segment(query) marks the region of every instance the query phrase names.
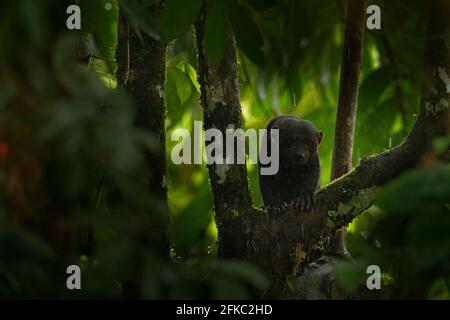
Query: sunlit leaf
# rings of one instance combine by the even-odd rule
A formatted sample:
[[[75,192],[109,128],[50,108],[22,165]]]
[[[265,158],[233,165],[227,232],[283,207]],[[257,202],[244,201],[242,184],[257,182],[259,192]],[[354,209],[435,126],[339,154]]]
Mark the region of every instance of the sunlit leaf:
[[[170,41],[174,39],[183,33],[189,30],[191,26],[197,18],[201,8],[203,0],[166,0],[164,10],[161,19],[160,23],[161,29],[164,35],[164,39],[166,42]]]
[[[389,66],[383,66],[375,70],[365,77],[361,84],[359,91],[359,108],[369,108],[378,104],[379,103],[384,91],[391,85],[393,85],[392,68]]]
[[[177,66],[172,66],[167,68],[166,77],[165,90],[165,94],[166,104],[170,118],[173,124],[177,123],[181,118],[183,114],[186,110],[184,107],[185,103],[190,99],[194,87],[189,76],[185,73]]]
[[[228,8],[229,16],[237,42],[238,47],[241,48],[245,55],[256,64],[262,68],[264,64],[264,56],[262,50],[263,44],[263,39],[257,26],[246,8],[244,7],[235,0],[232,0],[228,2]]]
[[[226,48],[227,36],[227,20],[226,7],[225,0],[216,0],[212,2],[212,3],[209,9],[208,9],[205,26],[205,34],[204,38],[206,55],[216,64],[221,60],[225,53]]]
[[[197,79],[197,72],[190,64],[186,63],[184,64],[185,72],[188,74],[191,81],[197,92],[200,92],[200,86]]]
[[[261,11],[275,5],[276,4],[276,0],[247,0],[248,3],[255,9],[259,11]]]
[[[151,12],[147,6],[141,3],[136,0],[121,0],[120,3],[122,9],[130,24],[135,30],[139,36],[141,30],[150,37],[158,41],[162,40],[161,33],[154,20]]]

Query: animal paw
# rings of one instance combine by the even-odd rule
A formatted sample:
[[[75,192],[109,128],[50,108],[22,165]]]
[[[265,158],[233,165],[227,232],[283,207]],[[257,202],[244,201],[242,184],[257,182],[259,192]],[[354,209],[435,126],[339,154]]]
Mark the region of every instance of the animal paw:
[[[265,206],[264,210],[270,214],[280,214],[284,212],[288,206],[288,204],[284,202],[281,205],[277,206],[273,206],[271,205]]]
[[[298,210],[305,211],[309,211],[314,207],[315,203],[315,193],[312,191],[308,191],[310,192],[306,192],[299,197],[295,200],[294,201],[294,207]]]

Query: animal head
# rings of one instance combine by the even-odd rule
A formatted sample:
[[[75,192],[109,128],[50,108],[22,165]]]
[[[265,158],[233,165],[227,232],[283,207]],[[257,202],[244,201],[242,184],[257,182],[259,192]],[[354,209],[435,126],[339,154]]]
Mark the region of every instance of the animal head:
[[[287,165],[303,165],[309,162],[312,156],[314,156],[317,152],[318,146],[322,140],[323,134],[321,131],[317,131],[314,125],[310,121],[289,117],[278,123],[275,123],[272,129],[279,129],[279,146],[281,161],[284,162],[285,160]]]

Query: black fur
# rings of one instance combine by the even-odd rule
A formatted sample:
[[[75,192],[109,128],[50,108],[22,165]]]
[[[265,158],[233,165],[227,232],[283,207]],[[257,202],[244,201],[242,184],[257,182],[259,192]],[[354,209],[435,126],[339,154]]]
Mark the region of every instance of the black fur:
[[[280,116],[271,120],[267,127],[267,135],[262,139],[271,139],[270,130],[275,128],[279,128],[279,169],[277,173],[273,175],[261,175],[261,168],[265,166],[259,162],[259,178],[260,188],[265,206],[274,207],[279,207],[294,201],[295,208],[304,211],[310,211],[314,205],[315,198],[314,194],[318,187],[320,172],[320,164],[317,150],[322,138],[322,132],[318,132],[315,127],[311,122],[291,116]],[[270,140],[268,140],[267,147],[270,156]]]

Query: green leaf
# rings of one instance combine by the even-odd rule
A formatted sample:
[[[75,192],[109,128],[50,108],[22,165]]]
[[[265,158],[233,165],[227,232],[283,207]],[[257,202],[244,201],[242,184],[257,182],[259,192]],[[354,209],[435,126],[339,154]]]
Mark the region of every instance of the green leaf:
[[[194,88],[188,74],[184,72],[177,66],[168,66],[167,71],[165,89],[165,96],[168,113],[170,117],[172,124],[176,123],[180,120],[186,109],[186,104],[191,97]]]
[[[392,129],[396,118],[400,116],[398,105],[398,98],[394,96],[392,67],[387,65],[370,72],[363,80],[361,86],[358,100],[357,121],[355,131],[354,161],[363,156],[371,154],[375,154],[395,144],[396,138]]]
[[[356,292],[358,286],[362,285],[367,277],[366,269],[362,262],[355,262],[345,262],[339,263],[334,266],[334,271],[336,275],[336,278],[339,284],[348,292]]]
[[[155,23],[151,12],[146,5],[142,4],[135,0],[121,0],[120,3],[122,9],[128,21],[140,38],[140,31],[142,31],[150,37],[160,42],[162,38],[161,33]]]
[[[181,108],[181,103],[180,99],[178,95],[175,77],[174,72],[174,68],[168,68],[167,71],[165,85],[165,100],[166,102],[169,115],[171,115]]]
[[[82,45],[85,52],[80,53],[82,57],[92,54],[104,59],[113,60],[115,53],[115,49],[117,45],[117,27],[119,6],[117,1],[109,0],[94,1],[80,0],[80,5],[83,16],[83,24],[82,29],[84,33]],[[91,65],[95,64],[95,70],[104,77],[104,73],[113,73],[115,66],[113,62],[98,59],[91,59]]]
[[[450,143],[450,138],[448,137],[439,137],[434,139],[432,144],[433,146],[434,151],[439,154],[444,154],[448,149],[449,151]]]
[[[248,3],[255,9],[259,11],[263,11],[263,10],[273,6],[276,4],[276,0],[247,0]]]
[[[201,8],[203,1],[201,0],[166,0],[164,10],[161,17],[160,26],[164,36],[164,40],[168,42],[176,38],[183,33],[189,30],[191,25],[194,23],[197,18]]]
[[[114,58],[114,48],[117,40],[117,27],[118,9],[119,9],[117,1],[108,0],[94,1],[81,0],[80,5],[83,15],[83,32],[93,34],[100,52],[99,53],[102,57],[109,58]],[[110,7],[107,6],[109,3]]]
[[[202,248],[205,240],[205,231],[212,218],[211,215],[211,199],[209,189],[208,180],[204,179],[199,187],[195,190],[195,198],[184,208],[172,216],[171,224],[170,228],[171,238],[173,244],[177,255],[183,257],[188,257],[190,253],[197,251],[206,251],[206,248]],[[185,227],[189,225],[189,229]]]
[[[102,0],[102,9],[100,19],[97,23],[94,34],[98,44],[101,55],[110,59],[114,58],[116,43],[117,45],[117,31],[118,13],[119,7],[117,1],[106,0]],[[108,4],[111,5],[109,8]]]
[[[363,108],[358,108],[357,113],[357,121],[355,131],[354,158],[355,163],[360,157],[378,153],[395,145],[398,138],[393,134],[392,129],[396,117],[399,116],[397,101],[396,101],[395,97],[386,100],[379,104]]]
[[[257,65],[262,68],[264,64],[264,56],[262,49],[264,43],[262,37],[258,28],[254,21],[247,10],[235,0],[228,1],[228,8],[229,16],[235,35],[238,47],[243,51],[245,55]]]
[[[450,168],[445,165],[437,165],[430,168],[422,169],[406,173],[387,185],[381,194],[379,195],[377,205],[381,208],[390,212],[408,213],[419,211],[419,208],[425,208],[427,212],[431,211],[433,205],[444,203],[450,199]]]
[[[217,0],[212,2],[211,6],[208,11],[206,19],[205,30],[205,48],[206,54],[212,62],[216,64],[220,62],[223,57],[225,53],[226,47],[227,29],[226,8],[224,0]]]
[[[450,167],[446,164],[439,164],[407,172],[386,185],[378,196],[376,204],[382,211],[375,216],[376,220],[372,229],[374,237],[381,243],[383,250],[374,251],[373,254],[379,256],[379,260],[389,264],[395,263],[395,270],[402,276],[396,280],[400,288],[417,288],[417,279],[421,278],[429,283],[444,274],[435,270],[449,270],[450,252],[450,208],[449,204],[450,194]],[[424,279],[423,275],[428,275]]]
[[[185,72],[188,74],[191,81],[196,90],[200,93],[200,86],[197,80],[197,73],[194,67],[187,63],[184,64],[185,70]]]
[[[175,81],[177,93],[180,100],[182,106],[187,100],[188,100],[191,95],[192,91],[192,87],[191,82],[188,76],[181,70],[177,67],[173,67],[172,74],[173,77]]]
[[[393,84],[392,69],[390,66],[382,66],[367,75],[362,82],[359,92],[359,107],[365,108],[369,108],[378,104],[384,92],[389,86]]]

